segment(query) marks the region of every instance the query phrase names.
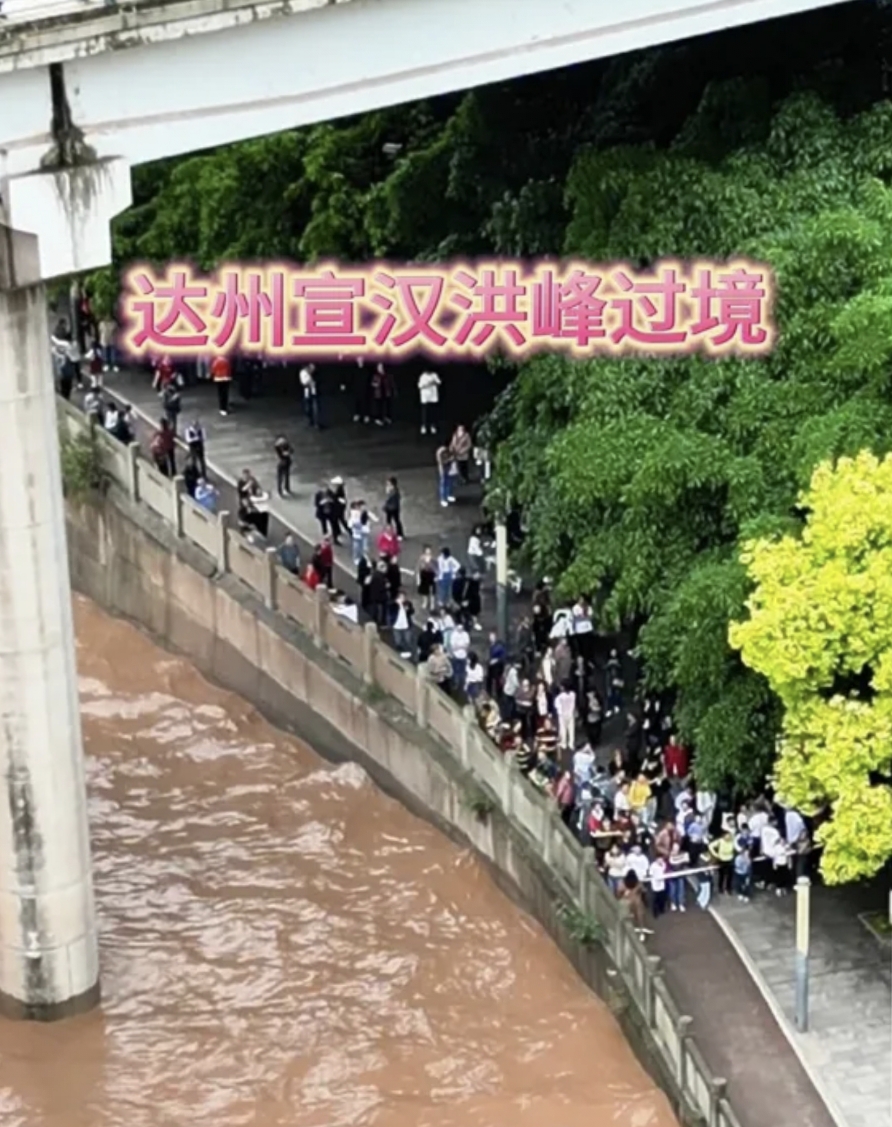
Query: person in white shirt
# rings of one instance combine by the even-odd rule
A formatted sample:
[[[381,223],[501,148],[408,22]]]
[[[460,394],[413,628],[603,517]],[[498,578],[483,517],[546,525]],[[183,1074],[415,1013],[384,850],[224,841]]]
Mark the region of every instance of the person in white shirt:
[[[441,382],[439,375],[432,371],[425,371],[419,376],[418,387],[421,410],[421,435],[437,433],[437,418],[439,398],[439,389]]]
[[[749,815],[749,830],[752,841],[751,852],[753,859],[753,879],[758,887],[764,887],[767,879],[766,864],[762,847],[762,836],[765,828],[768,824],[770,819],[769,812],[758,804]]]
[[[558,721],[558,744],[559,750],[573,752],[575,744],[576,694],[572,689],[565,687],[557,695],[554,702]]]
[[[319,424],[318,391],[314,364],[309,363],[298,373],[303,393],[304,408],[306,417],[311,427],[318,428]]]
[[[716,803],[716,796],[713,792],[698,789],[695,800],[695,805],[696,811],[707,827],[711,825]]]
[[[667,867],[665,858],[658,856],[649,864],[649,873],[651,896],[651,907],[654,917],[658,918],[666,911],[667,903],[667,889],[666,885]]]
[[[344,599],[335,603],[333,608],[335,614],[346,619],[354,624],[358,624],[358,606],[351,600]]]
[[[460,565],[452,555],[448,547],[444,547],[437,558],[437,596],[439,604],[444,607],[449,605],[452,601],[452,589],[453,581]]]
[[[479,528],[475,527],[472,532],[469,538],[467,550],[467,554],[468,562],[471,574],[475,574],[480,576],[484,576],[486,572],[486,562],[483,548],[479,533]]]
[[[412,623],[413,617],[413,609],[402,591],[398,593],[395,604],[395,615],[393,625],[394,642],[401,657],[411,658],[413,649]]]
[[[474,654],[470,654],[468,660],[465,676],[465,689],[468,697],[471,702],[476,702],[479,697],[483,687],[484,678],[485,672],[482,663],[478,660]]]
[[[553,641],[570,636],[573,632],[573,624],[571,611],[565,608],[555,612],[552,626],[549,637]]]
[[[792,808],[788,808],[785,812],[785,837],[788,845],[792,846],[796,844],[805,831],[806,827],[804,821],[798,811]]]
[[[608,883],[615,896],[619,893],[624,878],[628,869],[628,859],[626,854],[622,852],[618,844],[613,844],[605,857],[606,874]]]
[[[629,784],[625,781],[616,792],[613,797],[614,810],[616,815],[629,813],[631,809],[629,794]]]
[[[575,784],[579,787],[583,787],[591,782],[593,776],[596,759],[594,752],[588,743],[574,752],[573,759],[573,776]]]
[[[626,872],[634,872],[640,882],[644,882],[649,877],[650,865],[647,856],[643,853],[642,848],[639,844],[634,844],[627,856],[627,861]]]
[[[762,854],[770,866],[770,879],[774,884],[776,895],[781,896],[788,890],[790,873],[789,858],[786,844],[774,820],[772,818],[762,830],[761,841]]]
[[[453,678],[455,686],[461,690],[465,689],[468,654],[470,643],[470,636],[462,624],[458,623],[452,630],[449,636],[448,647],[453,669]]]

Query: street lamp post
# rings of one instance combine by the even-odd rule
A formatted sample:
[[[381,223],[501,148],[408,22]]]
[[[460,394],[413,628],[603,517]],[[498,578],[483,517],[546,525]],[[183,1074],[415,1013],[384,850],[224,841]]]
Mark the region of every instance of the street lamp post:
[[[803,1033],[808,1031],[809,989],[810,897],[810,881],[808,877],[802,876],[796,882],[796,957],[795,980],[795,1016],[797,1029]]]
[[[495,528],[496,540],[496,588],[497,610],[497,628],[499,636],[504,644],[508,645],[508,550],[507,527],[504,515],[500,515],[496,520]]]

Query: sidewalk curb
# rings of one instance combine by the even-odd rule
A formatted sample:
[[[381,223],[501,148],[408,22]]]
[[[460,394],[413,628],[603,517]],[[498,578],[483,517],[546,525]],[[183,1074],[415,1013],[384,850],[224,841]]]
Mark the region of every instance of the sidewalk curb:
[[[711,904],[707,910],[730,944],[735,953],[753,981],[783,1034],[837,1127],[849,1127],[846,1117],[833,1099],[826,1090],[818,1070],[814,1068],[799,1045],[797,1036],[781,1006],[777,1001],[761,973],[731,926]]]

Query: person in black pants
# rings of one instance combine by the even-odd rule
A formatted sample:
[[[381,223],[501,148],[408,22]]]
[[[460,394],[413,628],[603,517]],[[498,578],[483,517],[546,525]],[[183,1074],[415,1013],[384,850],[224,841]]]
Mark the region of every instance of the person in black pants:
[[[388,526],[393,528],[400,540],[404,539],[404,530],[401,518],[401,495],[396,477],[392,476],[387,479],[386,494],[383,509],[385,520]]]
[[[276,475],[277,491],[280,497],[290,496],[290,474],[293,456],[292,446],[284,436],[281,436],[273,443],[277,461],[276,468]]]

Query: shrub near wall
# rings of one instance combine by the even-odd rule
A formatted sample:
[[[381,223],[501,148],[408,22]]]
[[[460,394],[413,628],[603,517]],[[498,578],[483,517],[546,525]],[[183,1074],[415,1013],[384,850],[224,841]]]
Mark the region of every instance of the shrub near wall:
[[[686,1123],[715,1127],[740,1127],[720,1081],[713,1078],[689,1032],[691,1021],[674,1002],[664,982],[659,959],[649,954],[595,867],[592,857],[562,823],[553,804],[534,788],[480,730],[472,708],[460,708],[428,681],[423,667],[412,667],[382,642],[373,624],[357,625],[336,614],[323,590],[313,592],[277,564],[275,550],[255,548],[228,525],[228,513],[208,514],[183,493],[181,481],[164,478],[140,456],[136,443],[127,449],[103,432],[97,444],[110,489],[100,508],[69,510],[72,571],[77,585],[112,610],[125,613],[189,655],[203,669],[281,717],[293,716],[296,702],[304,702],[330,725],[352,756],[359,748],[376,778],[425,815],[461,835],[494,866],[500,885],[520,896],[559,941],[587,982],[610,999],[621,1026]],[[60,399],[63,427],[74,438],[88,426],[82,413]],[[607,966],[615,968],[620,989],[608,988]]]

